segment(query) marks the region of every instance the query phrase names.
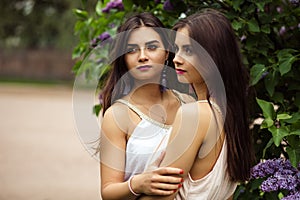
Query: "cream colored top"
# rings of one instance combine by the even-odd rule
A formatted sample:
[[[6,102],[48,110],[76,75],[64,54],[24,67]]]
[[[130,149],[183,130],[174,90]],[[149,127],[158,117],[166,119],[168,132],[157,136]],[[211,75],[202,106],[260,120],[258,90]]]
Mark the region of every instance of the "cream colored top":
[[[175,199],[176,200],[225,200],[229,198],[234,192],[237,186],[237,183],[231,181],[226,169],[227,165],[227,145],[226,140],[224,140],[221,152],[212,170],[207,175],[202,178],[197,180],[193,180],[190,175],[186,178]]]

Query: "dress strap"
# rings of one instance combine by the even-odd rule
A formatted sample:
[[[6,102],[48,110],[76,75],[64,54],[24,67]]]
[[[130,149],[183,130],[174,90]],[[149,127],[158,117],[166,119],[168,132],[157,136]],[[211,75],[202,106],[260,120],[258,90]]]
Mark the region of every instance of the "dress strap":
[[[115,101],[123,104],[127,106],[141,118],[144,118],[144,113],[143,113],[135,106],[126,100],[122,99],[119,99]]]
[[[190,99],[189,100],[185,99],[184,95],[186,95],[174,89],[171,90],[171,91],[175,96],[180,103],[182,105],[188,103],[188,102]]]
[[[127,106],[134,112],[142,119],[144,119],[152,123],[153,124],[154,124],[163,128],[168,129],[172,126],[170,125],[164,124],[154,120],[147,115],[145,114],[139,109],[137,107],[126,100],[122,99],[119,99],[115,101],[123,104]]]

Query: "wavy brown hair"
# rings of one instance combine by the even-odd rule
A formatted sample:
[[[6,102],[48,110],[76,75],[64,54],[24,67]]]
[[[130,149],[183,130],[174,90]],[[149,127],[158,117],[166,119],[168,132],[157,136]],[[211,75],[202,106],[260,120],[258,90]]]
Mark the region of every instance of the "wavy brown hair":
[[[162,40],[164,47],[167,52],[171,45],[166,29],[164,31],[164,26],[160,20],[157,17],[150,13],[145,12],[143,13],[133,14],[119,27],[117,33],[118,33],[117,37],[113,41],[110,54],[110,59],[112,59],[111,66],[111,70],[109,74],[101,94],[103,102],[102,105],[102,113],[104,116],[105,111],[118,99],[126,95],[126,90],[131,89],[133,84],[133,79],[129,73],[124,59],[126,51],[126,47],[128,40],[128,38],[132,30],[143,27],[150,27],[159,34]],[[174,56],[173,52],[169,52],[169,58],[168,56],[169,63],[167,69],[167,73],[168,81],[175,81],[176,77],[175,71],[170,69],[174,67],[172,60]],[[161,91],[163,91],[162,86],[161,87]],[[168,83],[171,85],[172,83]]]
[[[175,31],[183,28],[187,28],[190,37],[202,46],[212,58],[218,69],[224,84],[226,96],[226,115],[224,125],[224,129],[226,137],[228,151],[227,152],[227,170],[230,176],[233,181],[247,181],[250,177],[250,170],[254,160],[254,156],[252,144],[252,139],[249,128],[248,103],[248,90],[249,76],[246,67],[243,65],[236,36],[231,26],[230,22],[223,14],[218,11],[210,9],[206,9],[177,22],[173,28]],[[210,97],[208,93],[207,99],[208,101]]]

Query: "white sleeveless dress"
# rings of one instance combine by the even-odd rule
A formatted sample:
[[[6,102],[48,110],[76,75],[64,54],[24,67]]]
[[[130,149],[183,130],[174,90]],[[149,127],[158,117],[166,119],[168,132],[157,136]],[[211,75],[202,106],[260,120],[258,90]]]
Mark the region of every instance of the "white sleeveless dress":
[[[124,181],[127,181],[132,175],[139,174],[145,171],[153,169],[153,168],[149,169],[155,161],[160,158],[162,152],[166,149],[171,131],[171,125],[166,125],[152,119],[139,110],[136,106],[123,99],[119,99],[117,102],[124,104],[137,114],[141,119],[141,120],[135,128],[127,142],[126,149],[126,155],[125,172]],[[173,94],[177,97],[180,104],[185,103],[180,93],[172,89]],[[153,165],[154,169],[158,167]]]

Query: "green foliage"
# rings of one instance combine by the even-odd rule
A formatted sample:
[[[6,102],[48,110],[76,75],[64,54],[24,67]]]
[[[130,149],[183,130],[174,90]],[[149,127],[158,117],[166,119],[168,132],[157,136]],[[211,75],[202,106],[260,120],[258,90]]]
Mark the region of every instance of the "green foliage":
[[[106,31],[113,36],[116,32],[116,28],[124,19],[128,13],[148,11],[153,13],[160,18],[168,29],[179,19],[191,14],[203,8],[214,8],[223,11],[231,21],[237,37],[240,41],[245,64],[249,70],[251,79],[250,84],[255,90],[256,101],[251,103],[251,120],[262,119],[262,123],[253,123],[252,129],[257,160],[275,158],[282,156],[290,160],[294,167],[300,162],[300,116],[299,112],[300,106],[300,71],[299,64],[300,54],[299,50],[300,42],[300,30],[299,25],[300,12],[299,1],[275,0],[250,1],[242,0],[205,1],[193,0],[170,0],[173,10],[164,6],[165,1],[158,1],[123,0],[124,10],[112,9],[107,13],[102,11],[110,1],[106,0],[98,1],[92,10],[85,9],[75,9],[74,13],[77,17],[75,32],[80,41],[73,51],[73,58],[77,58],[78,62],[74,67],[74,72],[78,75],[86,72],[87,77],[105,75],[110,68],[101,62],[85,61],[93,49],[90,42]],[[263,180],[254,179],[246,183],[241,184],[236,191],[234,199],[280,199],[284,197],[285,193],[281,191],[266,193],[262,192],[259,187]],[[107,53],[105,49],[96,55],[101,59],[105,59]],[[82,64],[82,62],[90,64]]]

